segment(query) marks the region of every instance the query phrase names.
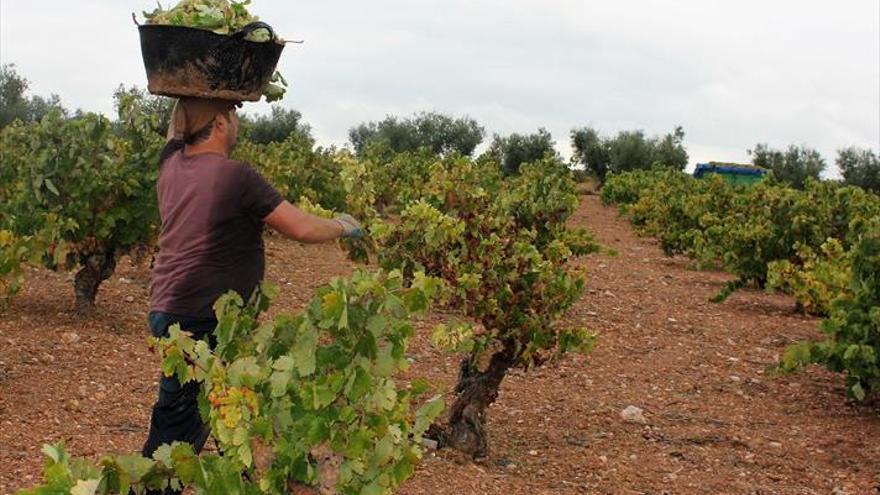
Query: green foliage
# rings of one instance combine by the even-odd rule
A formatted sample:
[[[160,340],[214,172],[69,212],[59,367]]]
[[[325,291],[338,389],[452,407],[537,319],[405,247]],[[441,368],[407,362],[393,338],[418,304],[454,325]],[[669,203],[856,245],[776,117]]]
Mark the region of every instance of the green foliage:
[[[62,263],[66,259],[67,253],[66,246],[60,240],[64,227],[58,223],[58,218],[51,214],[46,220],[43,230],[33,235],[20,237],[6,230],[0,230],[0,309],[4,309],[8,304],[10,300],[21,288],[24,276],[23,267],[27,264],[37,264],[46,260],[54,264]]]
[[[591,179],[592,175],[589,171],[585,169],[575,168],[571,168],[572,177],[575,182],[579,184],[587,183]]]
[[[797,246],[797,261],[773,261],[768,264],[768,273],[767,290],[779,290],[793,295],[805,313],[816,315],[828,315],[833,301],[848,291],[852,275],[852,269],[850,255],[839,240],[831,238],[822,245],[820,251],[816,252],[811,248],[801,244]]]
[[[713,245],[706,243],[705,233],[708,229],[721,223],[729,211],[731,201],[737,190],[729,186],[717,176],[701,181],[674,169],[658,166],[646,171],[625,172],[609,176],[601,191],[602,200],[606,204],[617,204],[622,214],[627,214],[636,231],[641,235],[656,236],[661,242],[661,247],[667,255],[685,254],[697,259],[699,266],[712,266],[721,257]]]
[[[700,266],[709,266],[722,256],[723,249],[709,241],[705,234],[724,224],[739,190],[729,186],[721,177],[713,177],[702,180],[697,180],[686,174],[670,169],[658,169],[655,173],[659,180],[642,194],[637,202],[629,207],[628,212],[633,223],[639,233],[657,237],[665,254],[669,255],[684,254],[696,259]]]
[[[535,244],[542,252],[552,243],[563,237],[571,231],[565,223],[577,209],[579,201],[575,185],[569,170],[563,163],[553,159],[546,158],[537,162],[522,165],[517,176],[510,179],[506,185],[506,194],[499,198],[513,217],[517,228],[536,233]],[[570,244],[579,255],[585,254],[580,247]]]
[[[438,281],[418,275],[407,289],[403,287],[403,277],[398,273],[373,275],[359,270],[348,280],[337,279],[319,291],[306,310],[296,317],[280,316],[266,325],[257,323],[257,316],[269,303],[260,295],[246,307],[235,295],[221,299],[216,306],[219,322],[215,352],[173,330],[171,339],[160,343],[167,371],[174,370],[180,380],[194,379],[204,384],[202,399],[211,405],[208,418],[225,457],[241,470],[251,470],[264,493],[283,493],[291,480],[307,485],[333,484],[339,493],[387,492],[408,477],[421,455],[418,445],[421,435],[437,412],[438,398],[413,412],[410,403],[421,393],[397,389],[392,374],[409,366],[404,353],[415,330],[407,320],[411,313],[423,312],[438,289]]]
[[[667,134],[661,138],[655,138],[653,142],[653,164],[658,164],[680,170],[684,170],[688,163],[689,156],[685,148],[684,143],[685,133],[683,127],[677,126],[672,133]]]
[[[475,331],[468,338],[472,364],[476,365],[486,352],[512,352],[516,364],[528,366],[541,362],[541,352],[558,347],[563,338],[567,344],[574,340],[562,335],[576,335],[586,350],[590,334],[558,328],[555,323],[580,296],[584,282],[582,275],[569,273],[567,263],[575,257],[595,250],[596,246],[585,232],[568,230],[564,224],[578,204],[575,186],[563,163],[550,158],[522,167],[520,176],[509,181],[501,181],[493,163],[462,159],[439,162],[432,167],[424,196],[404,209],[398,221],[374,228],[381,265],[390,267],[403,266],[405,274],[421,270],[444,279],[452,292],[450,304],[476,323]],[[453,324],[448,331],[461,336],[461,327]],[[437,341],[449,340],[439,334]]]
[[[826,337],[824,341],[803,343],[790,347],[783,356],[780,367],[783,371],[793,371],[812,363],[823,363],[830,371],[847,373],[847,394],[857,400],[863,400],[880,389],[880,367],[877,362],[880,351],[880,225],[875,217],[862,233],[852,252],[852,276],[848,293],[837,298],[831,306],[830,316],[821,325]]]
[[[541,128],[536,133],[528,135],[514,134],[504,137],[496,135],[487,153],[493,159],[499,163],[505,176],[516,175],[523,164],[541,160],[547,157],[557,157],[558,154],[555,149],[555,143],[550,133],[545,129]]]
[[[650,141],[640,129],[636,131],[622,131],[613,139],[608,141],[607,145],[608,149],[608,153],[611,163],[611,170],[616,171],[638,170],[650,168],[653,164],[653,147]]]
[[[574,151],[573,162],[584,165],[585,169],[593,174],[600,182],[604,182],[610,168],[611,162],[608,148],[598,132],[594,128],[573,129],[571,135],[572,147]]]
[[[3,64],[0,68],[0,129],[18,120],[26,124],[38,122],[51,112],[59,112],[66,115],[66,110],[61,106],[59,97],[55,95],[45,98],[38,96],[26,96],[29,82],[17,73],[14,64]]]
[[[261,324],[258,317],[269,307],[274,291],[264,288],[246,305],[236,293],[222,297],[215,305],[219,323],[215,333],[218,343],[214,350],[173,326],[169,338],[153,342],[163,357],[163,372],[184,382],[199,382],[202,417],[209,422],[223,455],[194,455],[190,446],[178,445],[160,447],[152,461],[135,456],[106,457],[99,468],[68,458],[62,447],[45,447],[48,459],[44,473],[44,485],[21,495],[100,493],[128,493],[128,487],[154,489],[168,486],[192,486],[197,494],[284,494],[299,486],[319,487],[323,493],[358,494],[389,494],[412,474],[421,456],[421,436],[444,408],[441,398],[424,399],[426,385],[415,382],[405,389],[397,386],[392,375],[409,367],[405,352],[415,332],[409,317],[424,312],[441,288],[440,281],[415,273],[407,287],[400,272],[356,272],[348,279],[336,279],[320,290],[300,315],[279,315]]]
[[[151,95],[146,91],[135,86],[127,87],[120,85],[115,91],[113,97],[117,113],[117,120],[116,124],[119,133],[131,127],[130,119],[134,116],[145,119],[145,125],[155,133],[164,138],[166,136],[175,102],[172,98]]]
[[[164,141],[155,133],[157,116],[143,114],[135,98],[129,96],[120,100],[120,120],[116,128],[104,117],[93,115],[68,120],[55,111],[37,124],[15,124],[0,130],[0,152],[4,157],[3,186],[0,190],[0,227],[20,238],[39,235],[54,230],[54,239],[65,243],[72,257],[69,261],[79,262],[94,254],[114,255],[143,249],[153,242],[158,224],[155,190],[158,156]],[[54,242],[49,242],[43,258],[50,267],[55,267]]]
[[[343,209],[345,202],[345,191],[340,179],[342,153],[332,149],[313,148],[314,142],[306,133],[291,133],[284,141],[259,145],[245,140],[237,146],[233,158],[252,164],[286,199],[296,204],[305,199],[333,210]]]
[[[421,148],[416,151],[388,155],[385,146],[374,146],[359,161],[363,166],[367,175],[363,180],[369,182],[374,199],[372,206],[376,211],[386,215],[399,214],[406,206],[420,199],[428,192],[432,175],[436,169],[447,167],[462,161],[461,155],[438,156],[426,148]],[[499,171],[486,168],[487,174],[484,181],[500,180]],[[351,210],[361,214],[361,210]]]
[[[441,443],[478,457],[488,450],[485,436],[486,408],[496,399],[500,385],[510,366],[533,367],[565,352],[590,352],[595,336],[583,328],[562,328],[557,322],[583,292],[584,274],[570,268],[569,261],[599,248],[585,231],[569,229],[565,224],[578,205],[578,196],[569,170],[560,160],[549,158],[521,166],[520,175],[503,180],[498,163],[484,156],[475,161],[462,156],[437,157],[425,150],[394,161],[390,167],[379,158],[357,160],[352,157],[344,160],[342,176],[348,196],[346,210],[363,219],[370,235],[365,242],[348,248],[358,260],[375,253],[384,269],[401,269],[409,281],[423,271],[446,282],[449,308],[459,313],[458,317],[437,327],[431,340],[447,350],[468,353],[456,392],[459,398],[450,410],[448,427],[433,431]],[[457,441],[453,432],[458,426],[471,432],[464,443]],[[415,177],[403,177],[394,173],[414,166],[418,171]],[[398,189],[391,184],[402,179],[408,186]],[[379,217],[380,209],[393,215],[384,221]],[[408,163],[407,157],[416,157],[417,164]]]
[[[738,277],[741,284],[755,284],[763,288],[768,279],[768,266],[774,261],[788,261],[800,267],[804,261],[797,251],[809,248],[818,253],[829,239],[837,239],[847,250],[858,233],[858,222],[880,215],[880,198],[855,188],[839,186],[833,183],[808,181],[803,191],[763,182],[736,197],[723,223],[706,231],[706,244],[716,246],[723,255],[723,263],[727,270]],[[799,301],[809,305],[811,301]]]
[[[436,155],[447,155],[455,153],[467,156],[471,155],[476,147],[484,140],[484,129],[475,120],[468,117],[457,118],[434,112],[423,112],[404,119],[390,115],[380,122],[363,123],[349,131],[350,141],[357,155],[362,156],[373,147],[382,144],[386,149],[385,159],[395,154],[407,152],[418,152],[420,148],[426,148]]]
[[[867,221],[880,215],[880,198],[858,188],[841,186],[828,182],[807,181],[802,192],[770,181],[748,188],[728,185],[719,178],[695,180],[681,173],[656,171],[613,175],[603,189],[603,200],[610,203],[619,203],[640,233],[659,237],[666,254],[685,254],[695,259],[704,267],[719,264],[738,277],[715,298],[720,302],[738,289],[750,285],[782,290],[793,294],[805,311],[823,313],[843,289],[842,277],[846,278],[847,254]]]
[[[648,172],[628,173],[611,176],[603,189],[603,200],[607,203],[619,203],[641,233],[660,237],[662,245],[668,254],[684,253],[705,264],[719,263],[737,277],[714,299],[719,302],[737,290],[750,284],[791,293],[806,313],[829,315],[821,327],[827,336],[825,341],[800,343],[787,349],[779,365],[780,371],[791,372],[813,363],[821,363],[833,371],[847,373],[847,394],[860,401],[880,388],[880,277],[880,198],[860,188],[807,180],[802,191],[767,180],[749,189],[729,185],[719,178],[695,180],[682,174],[654,170]]]
[[[272,106],[270,116],[263,115],[253,118],[245,114],[240,116],[241,127],[240,138],[245,141],[249,141],[255,144],[261,144],[278,143],[286,141],[293,134],[299,135],[298,142],[314,142],[309,125],[303,122],[301,113],[295,110],[288,109],[278,106]]]
[[[678,126],[673,132],[661,137],[647,138],[643,131],[623,131],[613,138],[602,138],[595,129],[587,127],[573,130],[571,134],[572,146],[574,150],[573,158],[575,162],[583,165],[603,183],[609,173],[620,173],[628,171],[649,169],[655,166],[662,166],[682,171],[687,165],[689,157],[684,145],[684,129]]]
[[[258,18],[250,14],[245,7],[252,2],[245,0],[240,2],[225,0],[182,0],[173,8],[166,10],[159,4],[158,8],[151,12],[143,12],[149,24],[158,24],[190,27],[209,30],[219,34],[230,34],[238,31],[247,25],[258,20]]]
[[[608,179],[603,186],[601,192],[601,197],[604,204],[609,205],[618,205],[622,213],[625,213],[629,207],[638,202],[642,195],[644,194],[662,180],[660,176],[664,175],[664,171],[657,169],[653,169],[649,171],[642,171],[624,172],[615,174]]]
[[[852,147],[839,150],[836,162],[837,166],[841,172],[847,184],[857,186],[875,193],[880,194],[880,158],[873,150]]]
[[[364,159],[370,173],[370,179],[375,187],[375,205],[378,210],[387,213],[399,213],[400,209],[421,197],[430,177],[432,167],[439,162],[449,162],[459,159],[455,156],[439,157],[426,148],[422,148],[417,151],[395,154],[389,158],[385,158],[386,154],[379,150],[371,151],[367,153]]]
[[[792,145],[785,151],[771,149],[765,144],[758,144],[755,149],[749,151],[755,166],[771,170],[775,179],[789,184],[795,188],[802,189],[809,179],[818,180],[826,167],[825,161],[817,151],[803,146],[799,147]]]
[[[179,444],[163,447],[156,455],[156,460],[146,459],[140,456],[106,456],[96,465],[84,459],[69,457],[63,442],[55,445],[45,445],[42,450],[46,458],[43,473],[43,485],[32,489],[19,491],[17,495],[73,495],[118,494],[143,493],[145,489],[162,490],[168,487],[180,487],[179,481],[174,473],[178,470],[184,472],[200,465],[210,464],[210,459],[200,460],[189,445]],[[202,477],[210,477],[213,470],[205,469]],[[221,459],[211,456],[215,462]],[[208,493],[222,493],[216,490]],[[231,490],[226,493],[236,493]]]

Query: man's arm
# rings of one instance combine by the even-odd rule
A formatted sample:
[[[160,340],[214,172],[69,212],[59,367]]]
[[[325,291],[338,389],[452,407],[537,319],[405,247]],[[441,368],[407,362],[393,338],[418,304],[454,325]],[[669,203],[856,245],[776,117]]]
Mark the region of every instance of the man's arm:
[[[305,212],[284,200],[276,209],[265,218],[264,222],[283,235],[294,240],[305,243],[320,243],[340,238],[346,233],[342,224],[336,220],[322,218]]]

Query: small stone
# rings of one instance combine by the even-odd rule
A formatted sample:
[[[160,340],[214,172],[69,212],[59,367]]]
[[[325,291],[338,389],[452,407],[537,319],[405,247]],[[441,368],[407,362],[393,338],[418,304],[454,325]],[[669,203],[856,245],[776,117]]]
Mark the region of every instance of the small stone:
[[[135,302],[135,298],[132,296],[127,296],[125,299],[125,300],[127,303],[131,303]]]
[[[736,382],[741,382],[741,378],[739,376],[735,375],[732,375],[729,377],[731,381]]]
[[[677,323],[678,321],[674,318],[671,317],[666,320],[670,323]]]
[[[608,460],[607,456],[603,455],[599,457],[599,458],[602,463],[607,463],[608,461]]]
[[[782,448],[782,444],[778,442],[771,442],[768,445],[772,448],[774,448],[778,449]]]
[[[66,343],[67,344],[72,344],[76,343],[80,340],[80,336],[77,333],[73,332],[67,332],[63,334],[62,335],[62,341]]]
[[[530,456],[536,456],[538,455],[538,451],[536,450],[530,450],[529,453]]]
[[[642,409],[635,406],[629,406],[621,412],[620,416],[626,422],[642,424],[647,424],[647,420],[644,416],[644,412]]]
[[[429,450],[433,451],[438,449],[438,442],[435,440],[424,438],[421,441],[421,446],[426,449]]]

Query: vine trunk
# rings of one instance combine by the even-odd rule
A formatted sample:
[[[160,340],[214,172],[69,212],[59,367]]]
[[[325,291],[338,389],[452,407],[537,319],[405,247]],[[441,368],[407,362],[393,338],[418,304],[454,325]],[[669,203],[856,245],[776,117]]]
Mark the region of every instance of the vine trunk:
[[[511,346],[493,354],[487,367],[482,370],[476,368],[472,357],[465,358],[462,363],[456,388],[456,399],[450,411],[447,425],[432,428],[428,435],[436,438],[442,447],[450,447],[476,458],[486,457],[488,453],[488,432],[486,428],[488,407],[497,399],[500,386],[509,369],[517,363],[517,355]]]
[[[82,257],[82,267],[76,274],[74,283],[75,295],[75,310],[79,313],[88,313],[94,310],[97,293],[101,283],[110,278],[115,271],[116,263],[115,255],[111,252],[87,254]]]

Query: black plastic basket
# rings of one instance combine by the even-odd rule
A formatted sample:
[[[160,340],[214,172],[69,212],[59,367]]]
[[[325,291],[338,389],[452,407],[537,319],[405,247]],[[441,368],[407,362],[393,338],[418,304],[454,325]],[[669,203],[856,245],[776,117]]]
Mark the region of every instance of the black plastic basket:
[[[256,22],[231,35],[220,35],[206,30],[177,26],[145,24],[139,26],[142,54],[148,80],[148,89],[150,93],[164,96],[214,98],[239,101],[259,101],[263,89],[273,75],[285,45],[279,42],[270,26],[262,22]],[[272,40],[268,42],[252,42],[244,38],[257,29],[268,29]]]

